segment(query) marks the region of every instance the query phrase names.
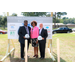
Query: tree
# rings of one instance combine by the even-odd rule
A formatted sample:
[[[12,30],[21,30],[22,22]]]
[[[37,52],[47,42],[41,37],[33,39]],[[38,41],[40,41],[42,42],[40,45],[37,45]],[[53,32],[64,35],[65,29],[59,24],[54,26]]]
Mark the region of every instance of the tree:
[[[47,13],[46,17],[50,17],[52,15],[48,14]]]
[[[57,18],[59,18],[60,20],[61,16],[66,15],[68,14],[65,12],[57,12],[56,15],[57,13]]]
[[[25,16],[44,16],[45,14],[45,17],[47,12],[22,12],[22,15]]]
[[[56,11],[54,15],[53,14],[54,24],[54,28],[56,28]]]
[[[70,23],[71,24],[75,24],[75,18],[65,18],[64,20],[63,18],[63,23],[66,24]]]
[[[2,16],[0,15],[0,26],[2,21],[1,20],[2,20]]]
[[[16,15],[18,14],[14,13],[10,16],[18,16]]]
[[[58,20],[61,22],[59,23],[63,23],[63,19]]]
[[[65,20],[63,19],[68,19],[68,17],[64,17],[61,19]]]
[[[7,17],[5,16],[3,16],[1,22],[1,24],[4,28],[4,30],[7,23]]]
[[[53,16],[54,22],[54,26],[56,29],[56,19],[59,19],[60,21],[61,16],[66,15],[68,14],[65,12],[55,12]]]

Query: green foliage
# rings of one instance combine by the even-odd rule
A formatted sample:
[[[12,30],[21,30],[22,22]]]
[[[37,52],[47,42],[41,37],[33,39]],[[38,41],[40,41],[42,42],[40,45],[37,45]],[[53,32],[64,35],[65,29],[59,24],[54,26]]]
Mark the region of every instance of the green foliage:
[[[18,16],[16,15],[18,14],[14,13],[10,16]]]
[[[56,22],[55,22],[55,18],[53,18],[53,23],[59,23],[60,23],[60,19],[56,18]]]
[[[63,19],[60,19],[60,23],[63,23]]]
[[[63,23],[63,20],[61,18],[60,20],[61,16],[66,15],[68,14],[65,12],[56,12],[53,14],[53,18],[54,28],[56,28],[56,23]]]
[[[63,23],[65,24],[72,23],[70,24],[75,24],[75,18],[65,18],[67,19],[63,19]]]
[[[46,12],[22,12],[22,15],[25,16],[42,16],[46,15]]]
[[[6,24],[7,26],[7,17],[5,15],[3,18],[2,16],[1,23],[1,24],[4,28],[5,29]]]
[[[46,14],[46,17],[50,17],[52,15],[50,14]]]
[[[75,24],[75,18],[71,18],[65,17],[61,19],[56,18],[56,24],[57,23],[58,23],[69,24],[67,23]],[[53,23],[54,21],[55,19],[53,19]]]
[[[68,17],[64,17],[61,19],[65,20],[63,19],[68,19]]]
[[[0,26],[1,24],[2,16],[0,14]]]
[[[57,12],[56,15],[57,13],[57,18],[61,18],[61,16],[66,15],[68,14],[65,12]]]
[[[5,30],[5,26],[7,25],[7,17],[5,16],[0,16],[0,25],[4,27]]]

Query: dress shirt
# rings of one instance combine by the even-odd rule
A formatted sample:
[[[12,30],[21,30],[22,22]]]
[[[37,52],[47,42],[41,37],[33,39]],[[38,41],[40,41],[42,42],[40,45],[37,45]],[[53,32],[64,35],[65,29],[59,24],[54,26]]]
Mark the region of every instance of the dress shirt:
[[[25,28],[27,32],[28,35],[29,33],[29,31],[28,26],[25,26]]]
[[[43,28],[41,28],[39,32],[40,35]]]

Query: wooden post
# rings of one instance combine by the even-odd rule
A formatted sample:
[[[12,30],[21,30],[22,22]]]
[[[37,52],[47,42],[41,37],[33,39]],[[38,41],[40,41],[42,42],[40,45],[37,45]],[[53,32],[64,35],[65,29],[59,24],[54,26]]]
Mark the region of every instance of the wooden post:
[[[60,62],[60,55],[59,44],[59,39],[57,39],[57,61]]]
[[[51,43],[52,45],[52,39],[49,39],[48,44],[48,49],[50,46]],[[53,12],[51,12],[51,17],[53,17]]]
[[[8,51],[10,54],[10,39],[8,39],[8,44],[9,46]],[[7,12],[7,16],[9,16],[9,12]]]
[[[6,54],[1,60],[1,62],[5,60],[11,53],[12,52],[15,50],[15,46],[13,40],[11,38],[12,43],[14,48],[11,50],[10,49],[10,39],[8,39],[8,45],[7,49]],[[9,16],[9,12],[7,12],[7,16]]]
[[[7,12],[7,16],[9,16],[9,12]]]
[[[15,48],[15,46],[13,40],[14,39],[11,39],[13,47]]]
[[[51,12],[51,17],[53,17],[53,12]]]
[[[28,42],[29,41],[25,40],[25,62],[27,62],[27,52]]]
[[[8,53],[10,53],[10,39],[8,39],[8,46],[9,44],[8,49]]]

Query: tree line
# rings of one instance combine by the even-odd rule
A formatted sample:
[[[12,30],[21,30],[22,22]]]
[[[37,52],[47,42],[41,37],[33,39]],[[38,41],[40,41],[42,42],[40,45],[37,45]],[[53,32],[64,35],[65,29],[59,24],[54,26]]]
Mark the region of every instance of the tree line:
[[[62,18],[60,17],[68,14],[65,12],[53,12],[53,22],[56,27],[56,23],[58,23],[69,24],[67,23],[75,24],[75,18],[71,18],[65,17]],[[24,16],[36,16],[40,17],[41,16],[46,17],[50,17],[51,15],[51,13],[49,12],[22,12],[20,13]],[[0,26],[4,27],[4,30],[6,25],[7,27],[7,16],[6,15],[4,16],[0,16]],[[12,15],[9,16],[17,16],[17,14],[15,13],[12,14]]]
[[[75,24],[75,18],[73,18],[63,17],[62,19],[58,19],[57,17],[56,22],[57,23],[70,24],[68,23],[72,24]]]
[[[7,16],[5,15],[4,16],[0,15],[0,27],[3,27],[5,29],[6,26],[7,26]],[[14,13],[12,15],[9,16],[17,16],[17,14],[16,13]],[[4,13],[5,14],[5,13]]]
[[[75,18],[71,18],[65,17],[61,18],[61,16],[67,15],[67,12],[54,12],[53,15],[53,22],[54,24],[57,23],[69,24],[67,23],[75,24]],[[25,16],[41,16],[50,17],[51,15],[51,13],[45,12],[22,12],[22,15]]]

